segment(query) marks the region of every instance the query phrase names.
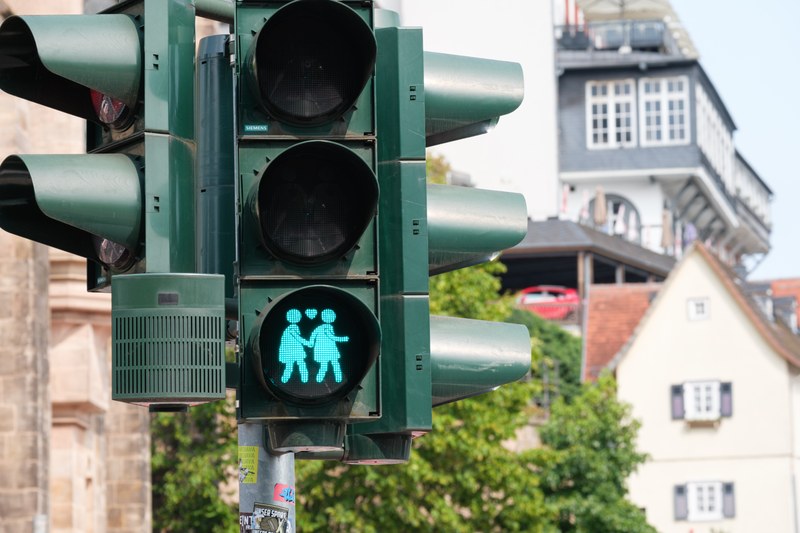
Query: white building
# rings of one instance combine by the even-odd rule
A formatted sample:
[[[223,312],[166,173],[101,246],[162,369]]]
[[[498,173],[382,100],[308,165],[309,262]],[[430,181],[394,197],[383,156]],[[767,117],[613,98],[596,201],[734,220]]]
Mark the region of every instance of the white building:
[[[800,456],[800,339],[792,332],[797,320],[773,320],[767,300],[750,297],[745,284],[702,244],[693,246],[661,286],[649,286],[651,303],[637,306],[642,320],[626,320],[628,331],[619,331],[613,343],[603,325],[630,314],[632,298],[628,287],[605,286],[590,295],[589,327],[586,342],[607,347],[589,353],[592,374],[604,365],[616,373],[619,398],[633,406],[633,416],[642,422],[637,448],[650,457],[629,480],[630,499],[645,510],[648,521],[662,532],[795,532],[800,504],[796,488]],[[646,287],[639,285],[638,300]]]

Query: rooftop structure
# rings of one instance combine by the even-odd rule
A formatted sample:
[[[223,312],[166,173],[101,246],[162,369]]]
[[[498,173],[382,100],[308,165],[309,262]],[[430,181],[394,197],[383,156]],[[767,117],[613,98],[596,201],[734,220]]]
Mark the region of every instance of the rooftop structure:
[[[733,140],[736,124],[698,60],[696,50],[666,0],[577,0],[578,17],[568,11],[564,23],[555,29],[559,100],[559,158],[561,190],[561,218],[577,221],[663,254],[680,257],[684,249],[695,240],[703,241],[725,262],[732,265],[758,258],[769,251],[771,189],[736,148]]]

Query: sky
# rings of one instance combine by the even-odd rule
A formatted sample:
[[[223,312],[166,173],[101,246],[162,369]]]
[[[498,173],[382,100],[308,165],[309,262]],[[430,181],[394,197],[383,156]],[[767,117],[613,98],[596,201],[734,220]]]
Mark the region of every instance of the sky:
[[[671,0],[673,8],[692,39],[700,55],[700,62],[721,96],[737,126],[734,142],[738,150],[773,191],[771,251],[751,275],[750,279],[764,279],[800,277],[800,139],[800,31],[796,28],[800,17],[800,0]]]

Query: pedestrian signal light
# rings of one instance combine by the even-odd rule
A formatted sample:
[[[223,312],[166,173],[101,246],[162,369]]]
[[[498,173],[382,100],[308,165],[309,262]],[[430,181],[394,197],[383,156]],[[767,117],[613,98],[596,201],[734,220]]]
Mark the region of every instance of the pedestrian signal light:
[[[272,301],[256,324],[251,342],[254,369],[263,387],[277,398],[294,403],[315,403],[326,402],[349,393],[364,377],[376,358],[379,350],[379,325],[373,314],[358,300],[348,293],[329,286],[310,286],[289,293]]]

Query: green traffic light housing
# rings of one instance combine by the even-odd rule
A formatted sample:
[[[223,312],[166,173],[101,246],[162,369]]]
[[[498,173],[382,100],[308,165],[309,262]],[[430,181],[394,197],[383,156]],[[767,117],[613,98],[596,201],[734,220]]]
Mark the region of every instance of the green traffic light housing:
[[[242,80],[237,111],[240,134],[256,136],[290,135],[307,137],[312,135],[361,136],[374,133],[374,98],[373,79],[377,47],[372,29],[373,19],[372,3],[350,0],[296,0],[283,3],[241,3],[236,9],[237,42]]]
[[[134,17],[123,14],[103,15],[73,15],[13,16],[4,21],[0,28],[0,89],[19,97],[98,123],[120,125],[122,106],[132,109],[137,107],[141,95],[142,67],[142,33]],[[110,105],[117,109],[111,114],[107,113]],[[109,36],[113,36],[113,46],[109,46]]]
[[[374,6],[371,0],[298,0],[274,2],[237,2],[235,6],[237,165],[237,272],[240,366],[237,415],[240,421],[265,424],[272,452],[327,451],[341,449],[347,424],[380,417],[379,358],[381,331],[378,319],[380,292],[377,236],[379,195],[375,117],[375,68],[377,45],[373,30]]]
[[[142,164],[139,159],[120,154],[98,154],[94,155],[30,155],[8,156],[0,166],[0,227],[19,236],[59,248],[114,268],[123,268],[135,259],[141,251],[143,208]]]
[[[248,202],[260,234],[262,245],[277,258],[296,264],[314,265],[339,259],[356,245],[374,218],[377,210],[378,188],[376,177],[369,165],[353,151],[338,143],[314,140],[296,144],[279,153],[261,172],[249,196]]]
[[[381,299],[381,325],[383,336],[381,363],[382,418],[349,426],[344,447],[333,458],[352,464],[395,464],[409,461],[412,440],[432,430],[432,407],[482,394],[521,378],[530,370],[530,341],[525,326],[462,319],[430,316],[428,298],[429,276],[488,261],[524,238],[527,227],[527,207],[521,194],[425,184],[425,147],[487,133],[501,117],[519,107],[523,96],[522,68],[516,63],[423,52],[421,29],[396,27],[397,17],[382,16],[385,26],[376,31],[379,47],[377,84],[379,144]]]
[[[425,70],[425,126],[426,146],[432,146],[486,133],[496,126],[500,116],[510,113],[519,107],[524,97],[523,71],[520,64],[509,62],[430,52],[424,52]]]

